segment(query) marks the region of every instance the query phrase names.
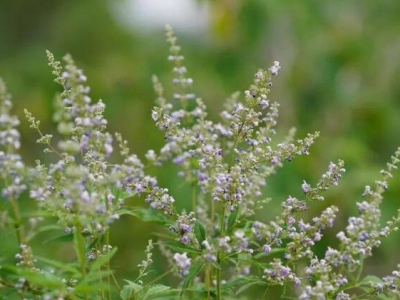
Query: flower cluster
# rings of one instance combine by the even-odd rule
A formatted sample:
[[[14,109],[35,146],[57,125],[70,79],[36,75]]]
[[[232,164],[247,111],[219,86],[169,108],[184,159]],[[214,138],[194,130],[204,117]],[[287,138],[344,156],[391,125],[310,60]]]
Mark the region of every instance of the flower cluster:
[[[27,187],[24,178],[25,167],[20,156],[17,151],[20,147],[20,132],[15,128],[19,125],[19,121],[17,117],[9,114],[12,108],[11,96],[7,92],[4,81],[0,77],[0,168],[2,171],[0,177],[5,184],[2,190],[2,196],[7,199],[17,199]]]
[[[191,265],[191,259],[187,257],[187,253],[179,254],[181,253],[175,253],[173,257],[174,260],[178,268],[180,269],[182,276],[186,276],[188,273],[189,268]]]
[[[298,184],[299,197],[288,196],[281,201],[281,211],[272,218],[262,218],[263,209],[268,203],[266,184],[279,167],[299,156],[309,154],[319,132],[308,134],[303,138],[295,138],[295,129],[290,130],[284,141],[275,141],[279,104],[270,98],[273,78],[280,72],[280,63],[276,60],[269,69],[256,71],[252,84],[243,94],[237,93],[228,98],[218,120],[209,119],[205,102],[192,92],[193,79],[189,77],[181,50],[171,28],[167,26],[167,40],[170,45],[168,60],[173,63],[172,100],[168,101],[159,79],[154,75],[153,84],[157,96],[156,105],[149,114],[164,137],[164,144],[160,150],[150,149],[145,155],[148,165],[161,167],[170,161],[179,169],[177,174],[190,189],[190,194],[176,200],[166,187],[159,186],[156,177],[148,174],[144,164],[127,146],[127,141],[118,133],[113,135],[107,131],[107,121],[104,116],[105,104],[102,100],[92,102],[83,70],[77,68],[70,55],[64,56],[64,66],[48,52],[49,64],[62,91],[57,98],[54,116],[59,136],[53,143],[53,135],[42,133],[39,122],[30,112],[24,111],[29,123],[39,134],[38,143],[45,146],[44,151],[52,156],[51,163],[36,161],[35,167],[25,166],[17,152],[20,147],[19,120],[10,114],[12,104],[4,84],[0,79],[0,178],[2,182],[2,196],[11,207],[2,218],[17,234],[19,249],[11,264],[0,267],[0,290],[4,288],[10,295],[26,299],[115,299],[118,292],[121,299],[171,299],[182,298],[232,299],[257,284],[266,299],[271,284],[281,288],[282,296],[310,299],[348,299],[380,296],[400,297],[400,267],[384,278],[363,275],[363,264],[383,240],[398,229],[400,214],[387,221],[382,221],[380,206],[396,166],[400,161],[399,148],[374,186],[365,186],[362,201],[357,203],[358,215],[349,217],[347,226],[336,234],[337,240],[320,249],[315,246],[330,235],[339,211],[338,205],[325,206],[315,217],[305,213],[315,202],[324,200],[324,192],[337,185],[345,172],[343,161],[332,162],[315,186],[307,181]],[[113,273],[111,259],[117,250],[110,237],[110,225],[119,220],[123,214],[164,225],[169,229],[156,233],[161,239],[155,243],[150,239],[145,251],[146,258],[137,265],[137,278],[121,288]],[[37,233],[56,229],[62,234],[53,240],[71,243],[75,258],[65,262],[35,256],[30,243]],[[153,261],[154,244],[158,246],[170,268],[154,281],[170,273],[183,280],[177,289],[156,283],[143,283]],[[21,214],[19,200],[24,194],[37,205],[37,211],[26,216]],[[135,196],[146,205],[131,204],[124,200]],[[26,221],[32,226],[29,232],[25,234]],[[175,204],[185,202],[182,210]],[[55,220],[56,224],[50,226],[45,223]],[[260,298],[249,293],[249,299]]]

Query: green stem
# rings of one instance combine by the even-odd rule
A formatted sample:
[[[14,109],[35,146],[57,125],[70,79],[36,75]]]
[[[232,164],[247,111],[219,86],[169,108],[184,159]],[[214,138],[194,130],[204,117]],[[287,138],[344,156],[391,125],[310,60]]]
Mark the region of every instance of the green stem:
[[[20,211],[17,199],[12,195],[11,194],[10,201],[14,217],[14,226],[16,230],[18,242],[20,246],[27,243],[26,242],[25,233],[24,229],[22,225],[22,220]],[[5,186],[9,186],[8,179],[9,178],[5,178],[4,182]],[[9,172],[7,168],[7,173]]]
[[[74,240],[75,246],[75,250],[78,260],[81,272],[83,282],[86,278],[86,268],[87,264],[86,255],[85,242],[82,234],[83,228],[77,216],[76,220],[75,229],[75,235]],[[84,299],[88,299],[88,295],[86,292],[84,295]]]
[[[262,300],[266,300],[267,298],[267,293],[269,289],[269,286],[268,286],[263,294],[261,298]]]
[[[111,274],[107,275],[108,293],[108,299],[110,300],[112,299],[111,290]],[[110,245],[110,230],[108,227],[105,233],[105,244],[108,250],[108,246]],[[107,197],[104,197],[105,201],[106,210],[108,211],[110,206],[108,201]],[[107,271],[110,271],[110,261],[108,260],[106,264],[106,267]]]
[[[220,266],[221,267],[216,270],[217,274],[216,273],[217,286],[216,299],[219,300],[221,299],[221,270],[222,266],[221,261],[221,255],[219,251],[217,254],[217,259],[218,263]],[[223,208],[220,223],[220,237],[223,237],[225,234],[225,212],[226,208],[224,205]]]
[[[217,287],[216,298],[217,300],[221,300],[221,270],[219,267],[217,270]],[[220,263],[220,258],[218,253],[218,263]]]
[[[107,276],[108,294],[108,299],[110,300],[112,299],[111,290],[111,278],[110,274],[108,275]],[[108,246],[110,242],[110,231],[108,228],[105,234],[105,244],[108,250]],[[106,266],[107,271],[110,271],[110,263],[111,262],[107,261]]]
[[[220,223],[220,237],[224,237],[225,233],[225,212],[226,208],[224,204],[224,206],[222,212]]]
[[[244,120],[243,120],[238,131],[238,134],[234,142],[232,149],[232,151],[228,167],[228,172],[230,173],[232,167],[234,162],[235,150],[237,144],[240,138],[241,133],[244,126]]]
[[[212,223],[214,223],[215,215],[215,202],[212,198],[211,200],[211,208],[210,212],[211,216],[210,218]]]
[[[194,180],[192,183],[191,189],[192,195],[192,211],[195,212],[196,212],[197,201],[197,197],[196,184]]]
[[[16,230],[17,234],[18,242],[20,246],[24,244],[26,244],[25,236],[25,232],[23,227],[22,225],[22,221],[19,206],[16,199],[13,197],[11,197],[10,201],[12,208],[14,216],[15,222],[14,221],[14,226]]]
[[[158,281],[169,274],[170,273],[172,273],[172,269],[170,270],[169,270],[164,273],[153,280],[144,286],[145,287],[151,286],[154,283]]]
[[[207,292],[207,298],[208,300],[211,299],[211,269],[209,265],[206,267],[205,274],[205,284]]]

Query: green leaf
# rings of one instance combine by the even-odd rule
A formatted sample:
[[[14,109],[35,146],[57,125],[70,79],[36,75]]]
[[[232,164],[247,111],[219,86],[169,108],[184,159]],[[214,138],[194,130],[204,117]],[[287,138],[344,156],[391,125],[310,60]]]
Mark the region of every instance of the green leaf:
[[[383,283],[382,279],[376,276],[372,275],[368,275],[361,280],[358,286],[361,289],[365,292],[368,293],[372,292],[374,289],[371,285],[371,283],[376,283],[378,284]]]
[[[213,262],[210,264],[214,267],[213,268],[220,270],[222,270],[221,265],[217,262]]]
[[[228,220],[227,232],[230,233],[232,232],[236,225],[237,218],[239,213],[239,208],[236,208],[234,212],[233,212],[229,215]]]
[[[117,248],[115,247],[110,251],[104,255],[103,255],[98,258],[91,264],[90,268],[90,272],[97,272],[99,268],[108,263],[115,254],[117,252]]]
[[[269,256],[273,254],[282,253],[280,252],[285,252],[287,251],[286,248],[272,248],[272,250],[267,254],[266,254],[263,252],[261,252],[253,256],[254,259],[256,260],[263,257]]]
[[[84,281],[81,282],[90,282],[97,281],[101,279],[111,275],[113,274],[113,270],[98,270],[95,272],[91,272],[93,273],[88,274]]]
[[[189,269],[189,271],[187,275],[185,277],[183,283],[182,290],[180,294],[182,298],[182,296],[192,280],[199,274],[203,267],[205,265],[203,260],[199,260],[193,264]]]
[[[126,208],[115,211],[115,213],[119,214],[120,215],[130,215],[138,218],[145,222],[154,222],[158,224],[165,225],[170,225],[171,221],[164,214],[157,210],[150,208],[139,207],[135,207],[135,208],[126,209]]]
[[[108,290],[109,288],[107,281],[103,280],[100,279],[102,279],[113,274],[113,271],[109,270],[103,270],[105,271],[100,271],[94,272],[88,275],[85,279],[81,281],[75,286],[74,291],[78,293],[87,293],[100,290]]]
[[[81,230],[81,226],[76,226],[76,228],[74,232],[74,246],[80,267],[81,272],[83,273],[86,268],[86,263],[87,263],[86,259],[86,255],[84,239]]]
[[[0,274],[11,275],[17,275],[18,273],[18,268],[12,265],[1,265],[0,270]]]
[[[377,297],[376,295],[377,299],[386,300],[393,300],[393,297],[387,296],[384,294],[379,294]]]
[[[149,300],[156,299],[160,297],[164,298],[166,294],[170,292],[170,287],[164,285],[158,284],[156,285],[151,286],[141,295],[140,299],[146,300],[148,299]]]
[[[205,229],[203,225],[198,221],[197,220],[194,227],[194,231],[197,241],[198,239],[199,244],[202,245],[202,243],[205,239]]]
[[[43,244],[58,243],[62,243],[69,242],[73,241],[73,237],[74,237],[73,233],[68,233],[70,234],[63,234],[63,235],[48,239],[44,241],[43,240]]]
[[[57,230],[59,231],[63,229],[60,225],[56,224],[52,224],[48,225],[40,226],[37,230],[36,228],[35,233],[44,232],[52,230]]]
[[[245,284],[240,287],[236,292],[235,294],[238,295],[243,292],[249,288],[254,285],[256,285],[259,283],[257,282],[252,282]]]
[[[223,285],[223,288],[227,288],[229,289],[233,288],[237,286],[242,286],[252,283],[250,284],[254,284],[265,285],[265,282],[261,280],[260,279],[259,277],[255,276],[247,276],[245,277],[240,277],[232,280]],[[235,294],[239,294],[238,290]]]
[[[189,253],[200,254],[201,252],[201,251],[193,247],[188,246],[180,242],[174,241],[167,241],[162,243],[164,244],[164,245],[174,251],[179,253],[183,253],[185,252]]]
[[[74,276],[79,276],[80,274],[79,270],[69,264],[66,264],[62,262],[55,260],[50,259],[43,257],[39,257],[35,256],[35,258],[39,261],[43,262],[60,270],[71,273]]]
[[[116,197],[115,198],[124,200],[135,196],[137,194],[134,192],[130,193],[125,191],[121,191],[120,189],[113,188],[112,190],[112,194]]]
[[[132,281],[124,280],[129,284],[124,286],[123,287],[120,293],[120,295],[121,299],[124,300],[133,299],[133,296],[139,293],[143,288],[144,287]]]
[[[365,277],[361,280],[360,284],[363,285],[370,285],[371,281],[373,283],[383,283],[382,279],[376,276],[372,275],[369,275]]]
[[[19,269],[17,272],[20,277],[24,277],[28,282],[43,286],[44,287],[51,289],[58,289],[62,290],[66,287],[62,280],[53,274],[46,272],[42,271],[39,273],[28,270]]]
[[[131,286],[127,285],[125,285],[121,290],[120,294],[120,298],[123,300],[129,300],[133,292],[133,288]]]

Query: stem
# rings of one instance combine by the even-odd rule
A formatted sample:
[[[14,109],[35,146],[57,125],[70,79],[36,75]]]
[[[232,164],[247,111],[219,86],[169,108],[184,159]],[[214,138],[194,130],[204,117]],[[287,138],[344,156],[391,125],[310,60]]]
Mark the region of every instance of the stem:
[[[238,134],[234,142],[232,149],[232,151],[228,167],[228,171],[230,174],[231,168],[233,165],[235,153],[235,149],[240,137],[240,135],[244,126],[245,120],[243,120],[238,131]]]
[[[154,283],[158,281],[169,274],[170,273],[172,273],[172,269],[170,270],[169,270],[164,273],[153,280],[144,286],[145,287],[150,286]]]
[[[223,237],[225,234],[225,212],[226,208],[224,204],[224,206],[222,212],[220,223],[220,237]]]
[[[217,286],[216,299],[219,300],[221,299],[221,265],[221,255],[219,251],[217,254],[217,259],[218,263],[220,266],[220,268],[217,269]],[[223,208],[220,223],[220,237],[223,237],[225,233],[225,211],[226,209],[224,205]]]
[[[14,225],[15,228],[17,233],[18,242],[20,246],[24,244],[26,244],[25,237],[25,232],[23,227],[22,224],[21,216],[19,206],[16,199],[13,197],[11,197],[10,200],[15,220]]]
[[[197,203],[197,199],[196,184],[194,180],[192,183],[191,189],[192,193],[192,211],[195,212],[196,210]]]
[[[16,228],[18,242],[20,246],[24,244],[26,244],[25,233],[24,229],[22,225],[22,220],[20,211],[17,199],[12,195],[11,194],[10,201],[15,220],[14,224],[15,230]],[[5,186],[9,186],[8,179],[9,178],[4,178],[4,180]],[[8,168],[7,170],[7,174],[9,172]]]
[[[211,218],[210,218],[212,223],[214,223],[215,215],[215,202],[212,198],[211,201],[211,209],[210,214],[211,212]]]
[[[59,153],[49,142],[45,144],[49,147],[49,148],[52,151],[62,159],[65,159],[65,155],[64,157],[61,153]],[[39,127],[37,126],[36,128],[41,138],[45,137],[44,136]]]
[[[207,292],[207,298],[208,300],[211,299],[210,288],[211,290],[211,270],[209,264],[206,268],[205,273],[205,284]]]
[[[75,225],[74,242],[75,250],[78,260],[80,268],[82,278],[82,282],[86,280],[86,268],[87,264],[86,255],[85,242],[83,237],[82,232],[83,229],[79,219],[76,216]],[[84,299],[88,300],[88,293],[84,291]]]
[[[269,286],[268,286],[263,294],[261,299],[263,300],[267,299],[266,296],[267,298],[267,293],[269,289]]]
[[[108,294],[108,299],[110,300],[112,299],[111,290],[111,277],[109,273],[107,276]],[[105,244],[108,250],[108,246],[110,245],[110,228],[108,227],[105,233]],[[105,203],[106,209],[108,212],[109,208],[109,203],[107,198],[105,195]],[[110,271],[110,260],[108,260],[106,264],[106,267],[107,271]]]
[[[221,270],[219,267],[217,270],[217,285],[216,298],[217,300],[221,300]],[[220,257],[218,253],[218,263],[220,263]]]
[[[121,288],[116,279],[114,275],[115,274],[111,274],[112,280],[113,278],[114,283],[119,291],[120,289],[121,291]]]
[[[110,300],[112,299],[111,290],[111,279],[110,275],[107,275],[108,294],[108,299]],[[110,231],[108,228],[105,234],[105,245],[107,246],[107,250],[110,240]],[[109,259],[106,264],[106,267],[107,271],[110,271],[110,266]]]

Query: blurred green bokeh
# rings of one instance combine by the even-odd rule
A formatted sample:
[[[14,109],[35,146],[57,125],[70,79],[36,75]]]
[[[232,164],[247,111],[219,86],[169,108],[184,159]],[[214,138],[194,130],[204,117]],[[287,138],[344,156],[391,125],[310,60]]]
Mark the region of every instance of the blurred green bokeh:
[[[263,218],[270,219],[280,208],[280,202],[289,195],[301,196],[300,185],[304,179],[314,184],[332,160],[345,159],[347,172],[341,185],[327,194],[327,201],[312,208],[312,213],[316,214],[325,206],[335,203],[341,210],[336,230],[344,228],[347,217],[356,211],[355,202],[360,200],[365,185],[374,183],[385,163],[400,144],[400,0],[341,0],[267,1],[263,0],[211,1],[203,0],[194,3],[207,11],[206,27],[194,32],[178,25],[176,29],[189,73],[195,79],[194,92],[204,99],[209,108],[211,118],[216,119],[224,101],[233,91],[244,91],[252,81],[252,77],[257,68],[268,68],[274,60],[279,60],[283,68],[276,80],[270,97],[282,104],[277,136],[283,137],[291,126],[297,126],[299,138],[312,131],[321,131],[321,138],[311,150],[311,156],[298,158],[268,181],[266,194],[273,197],[268,213],[259,213]],[[45,49],[49,49],[60,59],[66,52],[71,53],[80,67],[84,69],[92,90],[92,100],[103,99],[107,106],[106,114],[111,132],[118,131],[129,141],[131,149],[141,157],[149,149],[159,149],[163,141],[162,134],[157,131],[150,117],[154,97],[151,82],[151,74],[158,74],[169,92],[171,79],[170,66],[167,60],[168,46],[165,42],[163,27],[156,29],[128,26],[120,14],[129,1],[17,1],[4,1],[0,2],[0,75],[6,82],[15,104],[14,112],[21,118],[22,152],[26,163],[32,164],[36,158],[46,160],[40,146],[35,144],[37,136],[30,128],[22,113],[25,107],[41,120],[44,132],[54,132],[51,118],[53,97],[59,90],[47,65]],[[120,248],[114,263],[120,278],[131,279],[136,273],[136,265],[144,256],[145,245],[156,228],[127,217],[113,227],[113,242]],[[397,255],[399,234],[384,242],[376,257],[367,261],[366,273],[372,269],[378,276],[388,273],[400,259]],[[172,166],[162,170],[154,170],[162,185],[169,187],[179,204],[184,206],[186,189],[175,176],[171,176]],[[400,173],[391,183],[383,207],[384,220],[390,218],[400,204]],[[49,255],[69,257],[68,248],[49,249],[36,240],[35,252],[48,251]],[[9,233],[0,232],[0,238],[6,238],[11,242],[0,249],[0,257],[5,253],[15,253],[15,246]],[[318,251],[322,253],[327,244],[335,244],[335,231],[327,233]],[[150,9],[147,22],[159,18]],[[179,9],[170,1],[171,9]],[[165,20],[174,27],[175,21]],[[156,264],[162,259],[156,256]],[[24,202],[27,208],[32,205]]]

